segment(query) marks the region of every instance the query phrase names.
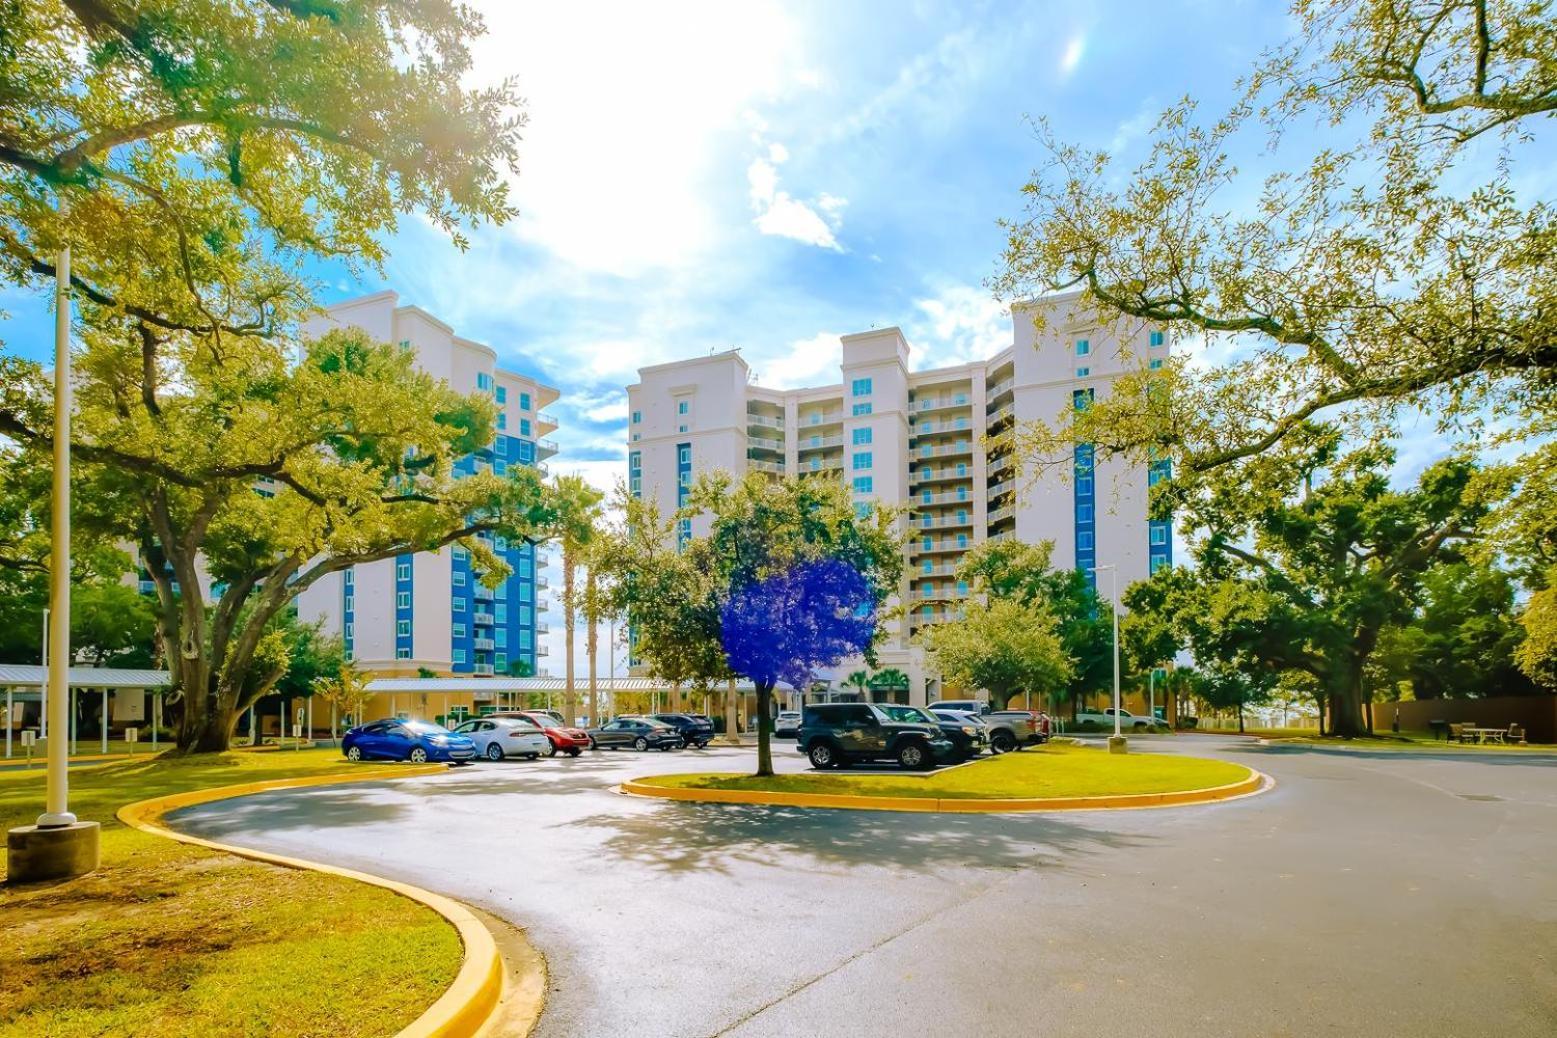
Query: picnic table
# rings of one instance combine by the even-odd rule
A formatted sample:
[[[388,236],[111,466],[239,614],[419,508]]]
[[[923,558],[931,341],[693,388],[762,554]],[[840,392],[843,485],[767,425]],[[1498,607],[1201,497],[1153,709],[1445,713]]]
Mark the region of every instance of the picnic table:
[[[1461,730],[1462,740],[1466,737],[1473,737],[1478,744],[1489,742],[1505,744],[1508,733],[1508,728],[1488,728],[1464,726]]]

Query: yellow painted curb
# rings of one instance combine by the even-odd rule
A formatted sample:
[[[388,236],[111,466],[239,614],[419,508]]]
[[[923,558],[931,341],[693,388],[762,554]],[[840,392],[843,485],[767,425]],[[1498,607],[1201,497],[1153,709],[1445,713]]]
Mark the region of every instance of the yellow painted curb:
[[[141,801],[121,807],[116,813],[119,820],[139,830],[200,847],[289,868],[306,869],[350,879],[386,889],[431,908],[455,926],[463,946],[463,962],[452,984],[431,1007],[399,1033],[398,1038],[473,1038],[498,1006],[503,984],[503,965],[491,933],[475,915],[457,901],[414,886],[356,871],[199,838],[167,828],[160,821],[166,813],[186,807],[274,790],[418,776],[445,772],[445,765],[429,764],[377,768],[348,775],[299,776],[192,791]]]
[[[1274,782],[1262,773],[1249,768],[1249,777],[1223,786],[1180,791],[1097,796],[1007,799],[878,797],[840,794],[821,794],[769,791],[705,789],[657,786],[632,780],[622,783],[620,789],[628,794],[682,801],[864,810],[963,813],[992,813],[1097,810],[1164,807],[1213,802],[1255,794],[1273,786]]]

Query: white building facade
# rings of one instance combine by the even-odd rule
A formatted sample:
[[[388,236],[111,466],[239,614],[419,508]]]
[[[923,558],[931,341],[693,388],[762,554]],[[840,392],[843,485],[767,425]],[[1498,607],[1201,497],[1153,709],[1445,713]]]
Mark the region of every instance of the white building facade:
[[[983,362],[912,372],[909,345],[896,327],[843,336],[838,384],[779,391],[758,386],[737,350],[639,369],[639,383],[629,387],[629,488],[669,514],[679,507],[691,478],[715,470],[842,479],[857,500],[907,507],[909,531],[901,599],[908,607],[878,650],[880,668],[898,667],[910,675],[909,701],[920,704],[948,692],[927,669],[915,636],[927,626],[955,616],[970,591],[954,575],[968,549],[986,540],[1053,541],[1055,564],[1083,569],[1115,565],[1119,589],[1172,562],[1170,523],[1147,519],[1147,487],[1166,472],[1165,463],[1147,469],[1112,459],[1094,464],[1092,447],[1078,444],[1064,469],[1069,475],[1018,474],[1006,433],[1019,423],[1049,419],[1107,396],[1115,379],[1127,370],[1162,367],[1170,351],[1163,330],[1143,324],[1099,323],[1069,293],[1013,309],[1013,345]],[[862,665],[851,659],[829,676],[834,680]],[[698,517],[685,532],[703,534],[707,519]],[[1041,306],[1044,319],[1041,331],[1032,317]]]
[[[542,673],[544,621],[545,557],[535,546],[492,538],[488,545],[509,564],[511,576],[495,589],[477,582],[468,552],[458,546],[360,565],[322,579],[298,596],[299,617],[323,622],[326,632],[342,636],[348,654],[362,669],[382,676],[415,676],[424,668],[438,675],[504,675],[522,661],[533,675]],[[497,354],[488,346],[459,337],[450,326],[418,307],[399,304],[397,293],[387,291],[338,304],[303,328],[306,336],[319,336],[334,327],[355,327],[413,353],[417,367],[461,392],[481,391],[491,394],[499,409],[494,443],[458,462],[455,471],[466,474],[490,470],[501,474],[514,464],[544,468],[544,460],[557,452],[553,442],[543,437],[557,426],[541,409],[558,398],[558,390],[497,366]]]

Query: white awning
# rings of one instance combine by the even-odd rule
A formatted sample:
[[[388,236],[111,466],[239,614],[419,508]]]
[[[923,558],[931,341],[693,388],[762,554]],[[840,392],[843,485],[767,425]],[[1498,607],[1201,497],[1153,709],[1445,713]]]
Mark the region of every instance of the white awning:
[[[561,692],[566,690],[568,682],[564,678],[471,677],[446,678],[377,678],[368,682],[367,691],[378,694],[491,692],[496,693],[537,692]],[[670,683],[637,677],[597,680],[597,688],[605,692],[669,691]],[[576,692],[587,693],[589,686],[588,678],[577,678],[574,684]],[[737,682],[737,691],[752,692],[755,687],[749,682]],[[694,695],[692,687],[683,685],[682,692]],[[715,691],[722,690],[725,686],[715,686]]]
[[[73,687],[88,688],[138,689],[143,690],[157,689],[169,685],[169,675],[164,671],[73,666],[68,669],[68,684]],[[40,688],[47,684],[48,668],[36,665],[0,664],[0,688]]]

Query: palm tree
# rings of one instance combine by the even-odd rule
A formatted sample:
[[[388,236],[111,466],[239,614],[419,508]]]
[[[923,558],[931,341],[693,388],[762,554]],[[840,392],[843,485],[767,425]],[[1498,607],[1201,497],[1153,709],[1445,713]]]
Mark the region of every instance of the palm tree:
[[[844,680],[844,684],[854,687],[860,694],[863,701],[867,698],[867,690],[870,683],[870,676],[867,670],[861,669],[850,673]]]
[[[567,474],[556,477],[547,487],[548,506],[553,518],[549,536],[561,546],[563,578],[562,602],[564,613],[566,690],[564,711],[570,724],[577,724],[578,700],[574,672],[574,654],[576,617],[579,601],[575,588],[577,573],[584,553],[596,534],[602,514],[601,504],[604,495],[579,475]]]
[[[897,668],[886,668],[877,672],[870,680],[870,686],[874,691],[895,692],[906,692],[911,687],[910,678],[906,673]]]

